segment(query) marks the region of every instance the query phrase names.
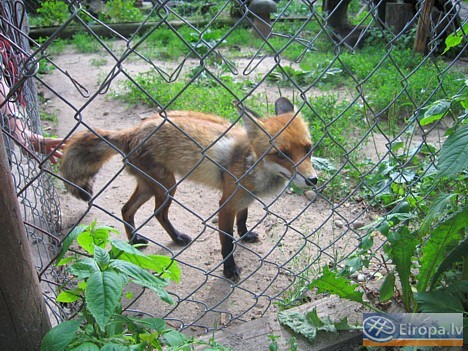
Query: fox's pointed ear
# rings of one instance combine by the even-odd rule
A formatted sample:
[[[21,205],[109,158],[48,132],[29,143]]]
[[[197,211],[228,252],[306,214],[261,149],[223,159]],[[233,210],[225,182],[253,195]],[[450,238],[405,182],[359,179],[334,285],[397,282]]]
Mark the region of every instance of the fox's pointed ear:
[[[263,124],[260,120],[260,115],[242,105],[239,101],[236,100],[233,102],[239,113],[249,136],[252,137],[262,130],[262,126]]]
[[[276,115],[279,115],[287,113],[294,112],[294,106],[287,98],[281,97],[275,102],[275,109]]]
[[[237,109],[240,114],[244,112],[258,119],[263,117],[260,114],[241,104],[240,103],[238,100],[234,100],[233,103],[234,105]]]

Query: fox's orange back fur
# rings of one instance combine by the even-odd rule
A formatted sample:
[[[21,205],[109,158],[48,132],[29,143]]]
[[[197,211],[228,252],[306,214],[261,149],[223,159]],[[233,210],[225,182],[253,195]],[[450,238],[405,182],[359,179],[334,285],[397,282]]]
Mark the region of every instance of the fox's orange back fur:
[[[310,139],[305,122],[291,113],[266,118],[256,122],[260,124],[258,128],[233,126],[225,119],[212,115],[188,111],[171,111],[166,120],[158,115],[145,121],[134,127],[119,131],[108,131],[97,129],[95,133],[89,131],[78,133],[69,140],[63,154],[61,171],[65,179],[83,189],[85,192],[67,183],[68,190],[75,196],[89,201],[92,191],[92,181],[97,172],[110,157],[118,153],[125,157],[132,166],[128,169],[134,176],[143,176],[140,170],[149,175],[148,168],[154,171],[159,167],[161,172],[168,171],[215,188],[222,189],[225,170],[240,180],[261,156],[268,158],[276,149],[287,150],[291,157],[294,149],[303,150],[305,144],[310,144]],[[244,181],[246,188],[251,189],[260,186],[250,181]],[[272,148],[271,138],[273,138],[276,148]],[[268,189],[261,189],[261,194]]]

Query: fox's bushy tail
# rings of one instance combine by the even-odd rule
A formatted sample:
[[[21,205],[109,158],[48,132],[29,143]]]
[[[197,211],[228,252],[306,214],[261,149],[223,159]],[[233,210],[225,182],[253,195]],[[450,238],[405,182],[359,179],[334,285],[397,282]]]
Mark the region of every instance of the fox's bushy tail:
[[[118,153],[118,150],[128,153],[128,144],[125,139],[118,137],[119,132],[115,132],[102,130],[96,130],[96,133],[88,131],[79,133],[70,138],[67,142],[61,161],[61,170],[62,176],[69,182],[65,182],[65,186],[72,195],[85,201],[90,201],[93,191],[92,189],[95,176],[99,170],[109,158]]]

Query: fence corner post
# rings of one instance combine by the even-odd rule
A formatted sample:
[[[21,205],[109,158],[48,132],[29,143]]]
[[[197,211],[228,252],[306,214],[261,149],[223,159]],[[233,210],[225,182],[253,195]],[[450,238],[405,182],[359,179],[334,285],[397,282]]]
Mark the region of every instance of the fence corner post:
[[[423,54],[427,54],[427,43],[430,29],[430,15],[434,4],[434,0],[425,0],[422,6],[417,26],[415,42],[414,43],[414,52]]]
[[[2,179],[0,189],[0,327],[0,350],[36,351],[40,349],[41,341],[45,334],[51,327],[44,300],[42,295],[38,277],[31,257],[31,253],[14,186],[5,147],[3,134],[0,132],[0,175]]]

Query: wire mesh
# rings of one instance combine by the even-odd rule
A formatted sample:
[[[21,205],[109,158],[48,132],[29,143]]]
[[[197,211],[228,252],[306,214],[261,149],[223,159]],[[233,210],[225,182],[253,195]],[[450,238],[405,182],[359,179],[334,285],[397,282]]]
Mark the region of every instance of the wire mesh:
[[[242,270],[239,282],[234,283],[223,277],[217,222],[219,193],[187,180],[194,169],[182,175],[164,192],[172,204],[170,215],[177,227],[191,235],[192,243],[184,247],[175,246],[154,219],[161,209],[144,206],[137,216],[134,232],[151,241],[146,252],[169,255],[178,261],[182,269],[182,281],[168,289],[178,303],[172,306],[156,301],[150,291],[135,289],[133,298],[126,303],[126,312],[164,317],[175,326],[193,331],[215,329],[236,321],[250,320],[276,311],[278,302],[293,303],[296,298],[317,298],[305,288],[324,265],[342,267],[358,251],[369,230],[364,227],[390,210],[381,200],[417,181],[407,168],[420,156],[428,161],[418,177],[431,172],[446,129],[456,120],[452,115],[428,127],[420,125],[417,118],[434,100],[447,98],[465,89],[464,85],[455,86],[448,76],[465,74],[466,41],[452,59],[439,60],[444,38],[467,22],[460,1],[443,2],[445,9],[430,20],[426,55],[416,56],[412,65],[402,67],[401,48],[418,23],[422,3],[414,3],[414,17],[396,34],[386,27],[377,13],[385,2],[373,2],[364,16],[358,18],[347,33],[329,26],[335,11],[323,12],[320,3],[313,1],[280,1],[276,14],[271,14],[271,32],[263,32],[267,21],[249,9],[249,1],[214,1],[197,17],[191,16],[190,3],[159,1],[147,3],[147,12],[137,25],[108,24],[78,1],[68,1],[68,20],[47,31],[47,39],[40,38],[40,29],[25,27],[26,9],[21,1],[3,1],[1,11],[3,52],[10,50],[16,69],[13,73],[3,62],[3,77],[8,78],[10,90],[1,93],[18,107],[20,118],[33,133],[41,134],[40,110],[58,115],[57,133],[66,140],[76,131],[88,130],[100,137],[100,129],[130,128],[155,113],[160,121],[149,136],[127,153],[111,145],[120,156],[111,160],[97,176],[92,197],[88,203],[77,201],[64,192],[61,177],[50,164],[50,156],[37,153],[31,145],[19,142],[18,135],[4,117],[2,131],[8,145],[14,179],[23,208],[25,224],[36,258],[37,269],[44,286],[44,296],[58,321],[72,313],[53,302],[58,287],[68,280],[52,264],[63,237],[79,223],[97,222],[124,230],[120,209],[130,196],[133,186],[125,168],[147,172],[132,161],[132,156],[152,138],[157,138],[164,123],[172,124],[170,110],[179,109],[221,114],[231,122],[225,133],[241,124],[239,115],[215,99],[236,100],[266,115],[272,113],[271,104],[282,95],[289,98],[309,122],[313,141],[314,165],[321,170],[318,187],[305,195],[296,193],[291,182],[277,195],[261,199],[256,196],[249,210],[249,229],[260,234],[260,243],[248,244],[233,235],[235,257]],[[84,55],[68,48],[57,53],[62,38],[87,34],[82,41],[89,51]],[[365,65],[366,55],[376,39],[386,41],[386,51],[371,65]],[[152,38],[159,32],[177,39],[180,55],[175,61],[169,57],[172,49],[161,35],[156,43]],[[386,80],[400,82],[397,89],[376,94],[373,86],[385,84]],[[237,30],[247,27],[251,32],[242,44],[230,44]],[[378,262],[365,269],[364,275],[370,281],[384,269]],[[323,61],[311,68],[307,58],[324,53]],[[363,72],[348,59],[353,55],[362,57]],[[399,198],[418,199],[421,194],[400,193]],[[341,79],[351,80],[352,89],[335,83]],[[385,239],[377,236],[374,250],[379,250]],[[421,84],[428,76],[420,73],[430,69],[432,81]],[[388,178],[376,179],[377,175],[391,168]],[[204,158],[210,149],[196,144]],[[331,91],[325,87],[331,80],[338,87]],[[131,106],[121,100],[123,96],[131,99]],[[143,94],[132,100],[135,91]],[[402,150],[411,150],[402,158]],[[227,173],[225,164],[219,165]]]

